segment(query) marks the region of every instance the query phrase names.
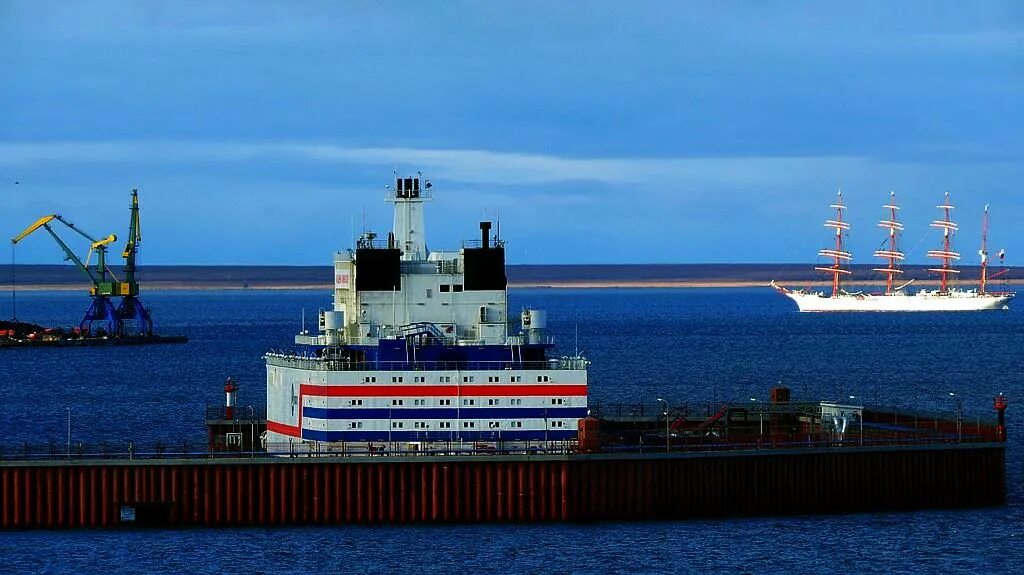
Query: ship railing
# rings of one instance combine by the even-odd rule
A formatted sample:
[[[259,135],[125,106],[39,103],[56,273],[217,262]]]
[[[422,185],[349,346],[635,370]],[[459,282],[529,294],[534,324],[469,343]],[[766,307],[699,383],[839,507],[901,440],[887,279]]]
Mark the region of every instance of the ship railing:
[[[536,340],[531,342],[529,337],[524,335],[511,335],[506,338],[506,345],[514,346],[531,345],[536,345],[540,344],[547,345],[554,345],[555,341],[553,336],[547,335],[541,335],[533,337]]]
[[[584,358],[554,358],[542,361],[522,361],[518,360],[496,361],[396,361],[356,362],[337,359],[318,358],[279,354],[266,354],[267,365],[282,367],[287,367],[317,371],[377,371],[384,370],[407,371],[444,371],[547,370],[560,371],[585,369],[589,362]]]
[[[205,420],[210,421],[216,420],[227,421],[239,421],[247,423],[251,421],[266,421],[266,407],[242,406],[234,406],[232,409],[232,415],[229,419],[227,415],[227,408],[222,405],[207,405],[205,409]]]
[[[461,242],[461,247],[465,249],[467,248],[471,249],[482,248],[484,242],[480,239],[468,239]],[[505,241],[500,239],[493,239],[493,238],[488,241],[488,246],[492,248],[505,248]]]
[[[258,437],[256,450],[243,445],[229,446],[198,441],[162,442],[85,442],[7,445],[0,447],[0,461],[20,462],[49,461],[158,460],[315,457],[521,455],[569,455],[583,452],[577,440],[563,440],[434,442],[411,445],[407,442],[368,441],[354,442],[298,442],[262,443]],[[961,434],[931,434],[909,431],[862,434],[855,430],[842,434],[829,431],[808,432],[736,433],[718,435],[712,431],[696,434],[671,432],[667,442],[664,434],[653,431],[636,435],[603,435],[598,449],[586,451],[613,454],[640,454],[803,449],[912,447],[1001,442],[993,430],[978,429],[976,434],[965,429]]]
[[[377,238],[369,239],[364,237],[357,240],[356,247],[359,249],[393,249],[395,244],[389,244],[386,238]]]

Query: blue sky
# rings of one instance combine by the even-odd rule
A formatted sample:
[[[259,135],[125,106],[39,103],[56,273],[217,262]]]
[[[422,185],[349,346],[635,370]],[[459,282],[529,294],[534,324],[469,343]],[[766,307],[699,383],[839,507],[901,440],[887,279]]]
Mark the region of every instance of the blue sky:
[[[993,204],[992,247],[1006,247],[1010,263],[1024,263],[1024,142],[1024,4],[1017,2],[642,2],[344,2],[60,2],[3,0],[0,10],[0,233],[12,236],[40,215],[57,211],[96,235],[126,231],[128,191],[136,185],[142,193],[144,263],[327,264],[333,251],[350,245],[353,228],[389,229],[391,216],[382,194],[396,165],[404,174],[420,170],[435,183],[435,200],[428,210],[428,246],[445,249],[473,236],[482,215],[499,213],[511,263],[808,262],[829,237],[822,225],[836,189],[842,186],[854,227],[849,246],[863,263],[884,236],[875,226],[890,189],[896,189],[908,229],[903,242],[917,264],[934,236],[923,237],[946,189],[959,207],[961,252],[975,253],[983,204]],[[42,235],[18,245],[21,263],[58,263],[58,248]]]

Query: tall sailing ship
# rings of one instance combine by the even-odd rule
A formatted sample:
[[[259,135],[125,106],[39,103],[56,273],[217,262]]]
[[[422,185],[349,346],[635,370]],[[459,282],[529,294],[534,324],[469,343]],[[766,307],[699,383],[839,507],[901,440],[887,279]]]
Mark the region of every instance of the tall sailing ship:
[[[985,207],[981,250],[981,273],[977,289],[961,289],[953,286],[953,280],[960,273],[953,265],[962,256],[954,250],[953,240],[959,226],[951,219],[953,207],[947,192],[943,204],[936,207],[942,211],[942,217],[929,225],[942,231],[942,245],[937,249],[927,251],[928,257],[939,260],[939,264],[928,270],[940,276],[939,288],[934,290],[923,289],[911,292],[906,289],[914,280],[898,282],[903,272],[900,266],[905,257],[899,246],[899,239],[904,227],[897,217],[899,208],[894,193],[890,193],[890,202],[883,207],[887,210],[887,219],[881,220],[878,226],[887,230],[888,237],[884,248],[875,251],[874,256],[885,261],[887,266],[872,269],[886,276],[886,290],[882,293],[849,292],[843,289],[843,283],[852,275],[848,265],[854,257],[845,247],[845,237],[851,226],[844,219],[845,206],[840,190],[836,203],[831,206],[835,211],[833,218],[826,220],[825,227],[835,230],[834,246],[819,251],[819,256],[831,259],[831,265],[814,268],[831,276],[831,294],[807,289],[789,289],[771,281],[772,287],[795,302],[801,312],[890,311],[973,311],[1006,309],[1014,293],[989,291],[987,238],[988,222],[988,206]],[[1005,253],[1001,250],[998,256],[1003,259]]]

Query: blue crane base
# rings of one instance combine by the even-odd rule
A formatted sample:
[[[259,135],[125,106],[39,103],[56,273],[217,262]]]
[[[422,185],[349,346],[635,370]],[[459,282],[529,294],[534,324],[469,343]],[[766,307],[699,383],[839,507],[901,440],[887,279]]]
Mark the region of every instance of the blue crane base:
[[[84,332],[95,333],[94,325],[99,322],[107,334],[121,336],[126,335],[126,326],[131,322],[138,328],[136,332],[141,334],[152,335],[153,331],[153,324],[150,314],[137,297],[131,296],[125,296],[117,308],[108,297],[94,297],[90,307],[79,324],[79,328]]]
[[[136,332],[147,335],[153,335],[153,323],[150,314],[137,297],[133,296],[125,296],[122,300],[116,312],[116,317],[119,323],[119,335],[124,335],[125,322],[134,322],[135,326],[139,328]]]
[[[92,303],[80,322],[79,327],[82,332],[91,334],[95,333],[94,324],[100,323],[107,334],[117,334],[119,325],[117,317],[117,311],[110,299],[105,297],[94,297]]]

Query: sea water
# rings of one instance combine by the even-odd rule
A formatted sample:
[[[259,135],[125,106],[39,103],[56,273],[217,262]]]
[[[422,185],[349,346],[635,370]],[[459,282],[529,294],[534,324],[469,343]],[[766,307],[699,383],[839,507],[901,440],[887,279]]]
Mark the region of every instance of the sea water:
[[[666,399],[695,413],[717,402],[765,399],[769,388],[780,383],[793,389],[794,399],[824,399],[953,412],[959,398],[967,418],[992,415],[992,398],[1001,391],[1009,396],[1007,465],[1009,500],[1005,507],[973,510],[641,523],[300,527],[286,528],[5,532],[0,535],[0,572],[251,572],[255,573],[366,572],[777,572],[859,573],[870,572],[1016,572],[1024,560],[1024,510],[1022,494],[1024,423],[1024,302],[1007,312],[952,314],[798,314],[789,301],[766,289],[512,289],[508,306],[514,315],[526,307],[545,309],[561,355],[581,352],[591,360],[590,399],[607,407]],[[240,385],[239,404],[265,405],[263,352],[290,348],[305,311],[306,329],[314,329],[317,310],[330,304],[330,293],[315,291],[158,292],[143,294],[162,332],[188,334],[189,344],[137,347],[0,350],[0,446],[7,451],[27,442],[66,444],[69,416],[72,443],[124,442],[203,445],[205,406],[223,404],[223,381],[230,376]],[[18,319],[46,325],[73,325],[87,303],[81,293],[18,292]]]

